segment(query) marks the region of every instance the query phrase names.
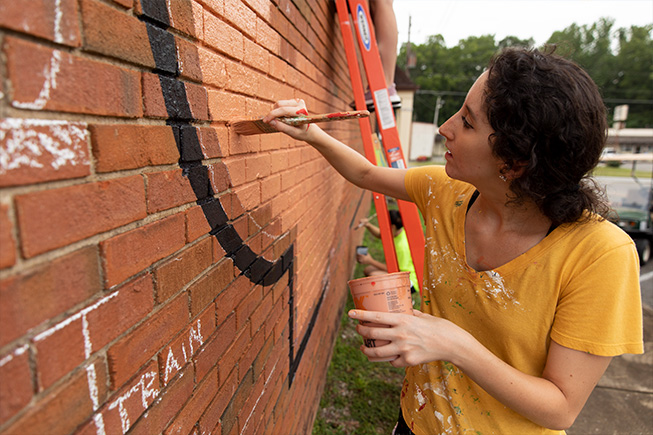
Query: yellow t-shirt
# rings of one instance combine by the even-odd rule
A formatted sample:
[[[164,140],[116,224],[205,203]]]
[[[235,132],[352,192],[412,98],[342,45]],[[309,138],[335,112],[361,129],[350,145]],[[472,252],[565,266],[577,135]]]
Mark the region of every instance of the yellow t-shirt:
[[[643,352],[641,305],[638,258],[632,240],[618,227],[606,221],[594,220],[587,223],[561,225],[527,252],[494,270],[478,272],[466,265],[464,224],[467,206],[475,188],[469,184],[448,178],[443,167],[423,167],[409,170],[405,182],[408,193],[420,210],[426,223],[425,266],[422,311],[451,321],[466,330],[501,359],[522,372],[535,376],[541,376],[546,360],[550,340],[569,348],[604,356]],[[451,363],[438,361],[407,368],[401,395],[401,408],[407,424],[418,435],[469,433],[478,434],[545,434],[564,433],[543,428],[502,405]]]

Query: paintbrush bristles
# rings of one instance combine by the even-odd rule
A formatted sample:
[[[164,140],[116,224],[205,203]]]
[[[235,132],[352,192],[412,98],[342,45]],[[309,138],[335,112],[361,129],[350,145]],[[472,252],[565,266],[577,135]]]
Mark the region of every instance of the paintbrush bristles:
[[[242,121],[233,123],[232,125],[236,133],[242,135],[249,135],[269,133],[277,133],[278,131],[270,125],[266,123],[261,120],[251,120],[249,121]]]

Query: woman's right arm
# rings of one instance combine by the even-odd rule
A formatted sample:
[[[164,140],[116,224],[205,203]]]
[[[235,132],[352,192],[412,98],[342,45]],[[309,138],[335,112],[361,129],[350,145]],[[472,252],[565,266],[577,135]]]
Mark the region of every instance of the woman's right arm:
[[[313,123],[306,126],[293,127],[276,120],[275,118],[286,116],[295,116],[299,113],[305,113],[305,103],[301,100],[285,100],[276,103],[273,110],[263,119],[279,131],[299,140],[305,141],[312,146],[346,179],[357,186],[366,189],[399,199],[411,201],[405,188],[404,181],[406,170],[374,166],[367,159],[356,151],[329,135]]]

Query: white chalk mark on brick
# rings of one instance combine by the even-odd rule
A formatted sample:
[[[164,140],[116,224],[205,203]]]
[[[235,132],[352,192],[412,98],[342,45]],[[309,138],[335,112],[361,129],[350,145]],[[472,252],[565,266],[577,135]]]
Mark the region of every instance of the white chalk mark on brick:
[[[57,87],[56,79],[60,70],[61,58],[62,56],[60,50],[54,50],[50,60],[49,65],[46,65],[43,72],[44,82],[37,98],[32,102],[21,102],[15,101],[12,103],[14,107],[26,109],[39,110],[43,109],[50,99],[50,92]],[[61,30],[61,22],[63,17],[63,13],[61,9],[61,0],[55,0],[54,41],[61,44],[64,40]]]
[[[0,360],[0,367],[2,367],[8,363],[13,360],[13,358],[21,355],[27,351],[28,347],[28,345],[24,345],[17,348],[12,352],[1,359]]]
[[[52,169],[57,170],[64,166],[91,165],[85,147],[87,142],[88,132],[84,123],[69,123],[65,121],[30,119],[8,118],[0,121],[0,142],[4,142],[4,146],[0,147],[0,174],[23,167],[42,168],[45,154],[50,156]]]
[[[149,372],[142,375],[138,383],[134,385],[131,389],[119,397],[109,405],[108,410],[112,410],[118,407],[119,413],[121,420],[121,425],[123,434],[127,432],[130,429],[131,425],[128,412],[124,404],[124,402],[134,394],[140,391],[141,395],[141,402],[143,409],[147,409],[149,405],[147,400],[150,398],[156,398],[159,394],[159,390],[156,388],[152,388],[152,385],[157,376],[157,372]]]

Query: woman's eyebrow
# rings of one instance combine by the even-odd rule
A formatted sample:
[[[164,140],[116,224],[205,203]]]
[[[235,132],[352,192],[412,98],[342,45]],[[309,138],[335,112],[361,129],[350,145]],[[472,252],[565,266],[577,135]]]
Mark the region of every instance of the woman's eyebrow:
[[[477,121],[478,119],[475,114],[470,108],[467,104],[466,101],[463,105],[463,107],[468,113],[470,117],[473,121]]]

